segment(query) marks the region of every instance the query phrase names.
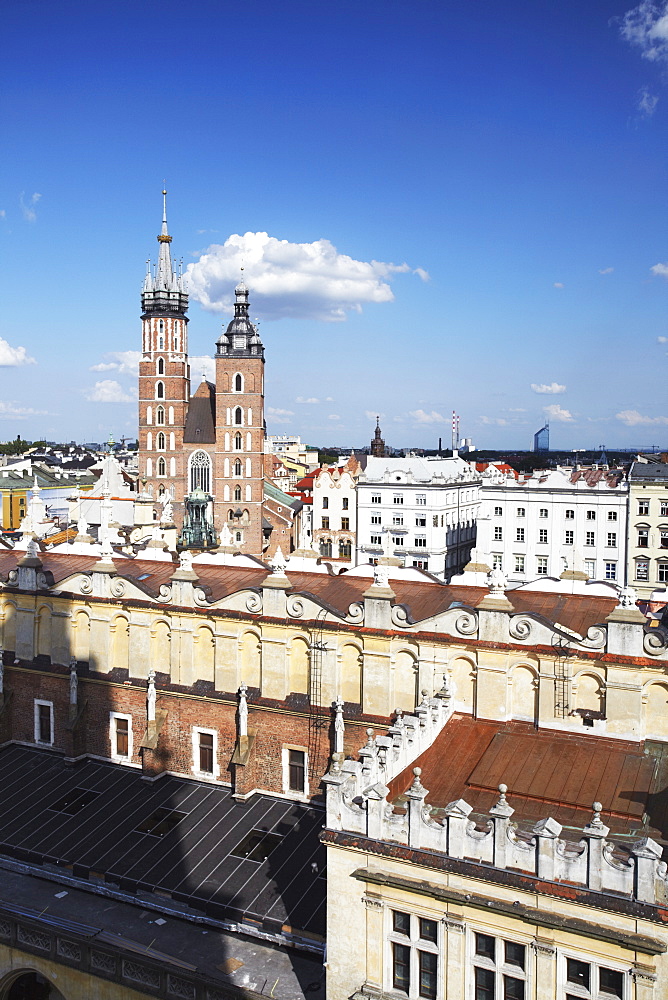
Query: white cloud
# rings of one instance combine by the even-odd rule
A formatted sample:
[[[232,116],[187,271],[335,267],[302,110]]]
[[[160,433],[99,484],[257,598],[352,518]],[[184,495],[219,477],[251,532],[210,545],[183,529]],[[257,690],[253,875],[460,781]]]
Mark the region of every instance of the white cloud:
[[[563,394],[566,390],[566,386],[553,382],[549,384],[537,384],[533,383],[530,387],[533,392],[539,394]]]
[[[639,49],[642,57],[650,61],[662,61],[668,59],[668,0],[662,0],[658,3],[654,0],[643,0],[638,6],[626,12],[621,19],[621,26],[620,30],[623,38],[631,44]]]
[[[274,423],[291,423],[291,418],[294,414],[293,411],[279,408],[267,407],[266,412],[268,418]]]
[[[327,402],[333,402],[334,400],[334,398],[329,396],[327,396],[324,401]]]
[[[133,397],[127,394],[120,384],[116,381],[107,379],[96,382],[94,386],[88,390],[84,390],[84,395],[87,400],[91,402],[110,403],[124,403],[133,401]]]
[[[648,87],[645,86],[639,91],[637,107],[643,117],[648,118],[654,114],[659,100],[659,97],[650,93]]]
[[[215,382],[215,358],[208,356],[191,356],[189,360],[192,380],[193,392],[200,383],[203,374],[208,382]]]
[[[665,344],[668,343],[668,337],[664,336],[658,336],[657,339],[657,343],[661,344]]]
[[[314,397],[305,398],[300,396],[296,398],[295,402],[302,404],[317,404],[321,402],[318,398]]]
[[[565,285],[561,282],[553,282],[553,287],[557,289],[563,289]]]
[[[384,413],[377,414],[379,413],[369,410],[365,410],[364,413],[367,419],[375,424],[378,417],[381,421],[385,415]]]
[[[519,407],[515,408],[508,408],[508,412],[513,413],[523,413],[527,412],[525,408],[522,408]]]
[[[651,272],[655,275],[664,277],[668,278],[668,263],[658,263],[650,268]]]
[[[132,351],[109,352],[105,353],[104,357],[112,360],[105,362],[101,362],[93,366],[88,369],[95,372],[115,371],[121,375],[129,375],[137,378],[139,369],[139,362],[142,356],[141,351]]]
[[[640,414],[637,410],[625,410],[616,414],[615,417],[627,426],[632,427],[640,425],[668,425],[668,416],[663,416],[651,417]]]
[[[340,415],[336,414],[330,414],[329,416],[328,414],[328,419],[334,421],[339,421],[342,419]]]
[[[570,411],[561,407],[559,404],[552,404],[543,408],[543,411],[549,419],[558,422],[572,422],[574,418]]]
[[[24,219],[33,224],[37,219],[36,206],[39,201],[42,197],[40,193],[34,192],[26,201],[25,196],[25,192],[21,192],[19,198],[19,202]]]
[[[0,209],[0,218],[6,218],[6,210],[4,209]]]
[[[24,407],[18,406],[13,402],[0,401],[0,419],[25,419],[32,416],[36,416],[47,415],[47,411],[39,410],[29,407]]]
[[[428,276],[423,269],[413,269],[407,263],[396,264],[373,260],[359,261],[339,252],[329,240],[323,239],[308,243],[294,243],[272,237],[265,232],[233,234],[222,244],[211,244],[187,270],[189,294],[208,311],[230,310],[233,303],[233,289],[243,265],[245,279],[251,290],[252,310],[267,319],[304,318],[341,322],[349,311],[361,312],[363,304],[391,302],[395,299],[389,282],[398,273],[415,273],[424,281]]]
[[[606,275],[614,272],[614,267],[607,267],[605,268],[599,269],[598,273],[602,275]]]
[[[36,364],[35,359],[27,355],[26,348],[22,346],[12,347],[7,341],[0,337],[0,367],[16,367],[31,364]]]
[[[427,282],[430,280],[430,276],[428,272],[422,268],[419,267],[414,269],[413,273],[420,277],[423,282]]]
[[[485,416],[481,416],[478,421],[484,425],[508,426],[508,421],[504,418],[493,418]]]
[[[426,425],[440,423],[445,423],[447,418],[435,411],[428,413],[421,409],[414,411],[409,411],[409,415],[419,424]]]

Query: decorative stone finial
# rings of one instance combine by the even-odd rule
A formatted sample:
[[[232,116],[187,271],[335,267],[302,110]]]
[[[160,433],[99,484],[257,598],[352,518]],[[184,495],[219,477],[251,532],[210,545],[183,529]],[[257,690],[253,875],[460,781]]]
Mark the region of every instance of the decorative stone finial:
[[[334,703],[335,714],[334,725],[334,732],[335,752],[342,754],[344,751],[344,742],[345,726],[343,714],[344,703],[342,698],[339,694]]]
[[[334,752],[332,755],[332,762],[330,770],[331,774],[337,774],[341,773],[342,769],[342,764],[343,754],[339,752]]]
[[[272,570],[272,575],[277,576],[284,577],[287,564],[287,561],[283,555],[280,545],[277,549],[271,564]]]
[[[502,783],[498,785],[498,789],[500,796],[496,806],[506,806],[507,804],[506,794],[508,790],[507,785]]]
[[[618,607],[625,609],[631,609],[636,607],[637,594],[633,587],[626,586],[620,590],[619,596]]]
[[[247,722],[248,718],[247,693],[248,688],[246,684],[242,682],[239,687],[238,692],[239,701],[238,706],[238,714],[239,738],[247,737],[248,733]]]
[[[503,597],[507,586],[507,581],[501,570],[497,568],[493,568],[490,572],[487,578],[488,587],[491,595],[495,597]]]
[[[411,787],[415,790],[420,790],[422,787],[420,778],[422,771],[421,767],[414,767],[412,772],[414,776]]]
[[[156,705],[155,670],[151,669],[148,673],[147,700],[147,722],[155,722],[156,714]]]
[[[376,565],[374,568],[374,580],[373,585],[384,589],[389,589],[389,568],[384,565]]]
[[[191,572],[193,571],[193,556],[191,552],[187,550],[183,550],[179,555],[179,570]]]
[[[367,728],[366,732],[367,734],[367,739],[366,748],[373,748],[374,744],[374,732],[373,728]]]
[[[602,805],[600,802],[594,802],[592,807],[593,809],[593,816],[589,826],[601,827],[604,825],[601,819]]]

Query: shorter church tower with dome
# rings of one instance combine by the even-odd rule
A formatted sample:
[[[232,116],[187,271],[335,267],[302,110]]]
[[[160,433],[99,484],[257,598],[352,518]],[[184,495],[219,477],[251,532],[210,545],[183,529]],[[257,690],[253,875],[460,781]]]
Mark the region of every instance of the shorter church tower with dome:
[[[139,369],[139,489],[159,502],[171,499],[174,518],[180,530],[180,544],[185,548],[213,548],[221,542],[258,556],[263,550],[264,459],[264,349],[257,328],[249,319],[249,290],[242,280],[235,290],[234,316],[216,342],[215,385],[204,377],[191,397],[187,334],[188,299],[183,276],[173,267],[164,199],[158,261],[153,271],[149,265],[142,293],[142,351]]]

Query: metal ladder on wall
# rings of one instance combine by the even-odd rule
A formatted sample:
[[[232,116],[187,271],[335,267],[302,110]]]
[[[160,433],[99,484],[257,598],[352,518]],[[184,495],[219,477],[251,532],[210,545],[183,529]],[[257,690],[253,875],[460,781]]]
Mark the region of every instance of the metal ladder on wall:
[[[567,640],[559,639],[552,645],[556,652],[555,667],[555,695],[554,710],[555,718],[566,718],[570,712],[570,691],[571,679],[570,664],[568,658],[571,654]]]
[[[309,643],[310,663],[308,693],[308,727],[309,739],[308,743],[309,757],[312,766],[316,766],[320,753],[323,734],[330,724],[329,713],[322,713],[322,689],[323,655],[329,648],[323,640],[323,627],[327,611],[323,608],[319,613],[309,634]]]

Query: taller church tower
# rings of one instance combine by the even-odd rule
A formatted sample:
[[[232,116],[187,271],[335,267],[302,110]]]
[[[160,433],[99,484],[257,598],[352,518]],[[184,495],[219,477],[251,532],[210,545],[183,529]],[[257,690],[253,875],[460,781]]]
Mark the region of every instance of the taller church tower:
[[[243,281],[235,289],[234,317],[217,341],[216,364],[216,449],[214,474],[215,524],[219,531],[226,525],[230,529],[232,544],[238,544],[244,552],[260,555],[263,547],[264,449],[265,432],[264,409],[264,348],[257,329],[249,319],[249,292]]]
[[[159,251],[157,266],[152,274],[149,264],[142,292],[142,354],[139,366],[139,478],[149,493],[157,498],[167,491],[176,503],[176,512],[181,515],[186,477],[183,438],[189,399],[189,376],[187,330],[188,297],[184,289],[183,277],[174,270],[170,250],[172,238],[168,233],[166,213],[166,191],[163,190],[163,213],[161,233],[158,237]]]

